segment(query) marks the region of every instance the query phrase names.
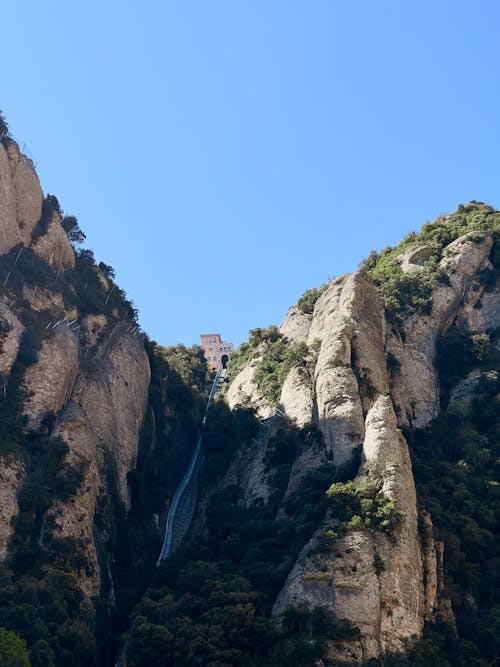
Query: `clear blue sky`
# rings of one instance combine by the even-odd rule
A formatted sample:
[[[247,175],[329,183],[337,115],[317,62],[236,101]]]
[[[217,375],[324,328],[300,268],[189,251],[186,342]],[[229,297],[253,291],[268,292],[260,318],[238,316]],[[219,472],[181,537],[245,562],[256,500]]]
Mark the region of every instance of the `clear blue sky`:
[[[246,338],[248,329],[279,322],[302,291],[355,268],[368,251],[396,243],[402,236],[438,214],[454,210],[459,202],[478,199],[499,207],[500,105],[500,5],[499,1],[420,0],[258,0],[164,1],[90,0],[82,2],[20,0],[2,4],[2,68],[0,103],[15,136],[26,142],[36,159],[44,191],[57,195],[64,210],[77,216],[98,259],[114,266],[119,281],[139,309],[142,326],[153,338],[165,344],[198,342],[198,333],[216,331],[237,344]]]

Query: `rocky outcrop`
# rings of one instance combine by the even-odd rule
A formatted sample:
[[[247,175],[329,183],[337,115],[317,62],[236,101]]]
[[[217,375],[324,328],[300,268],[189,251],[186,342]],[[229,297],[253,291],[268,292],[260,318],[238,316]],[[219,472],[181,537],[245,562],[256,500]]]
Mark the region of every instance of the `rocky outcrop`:
[[[6,253],[20,242],[20,234],[16,214],[16,199],[10,164],[7,153],[3,145],[0,142],[0,254]]]
[[[9,160],[16,204],[16,218],[22,243],[26,246],[30,244],[32,233],[41,216],[43,195],[39,180],[32,161],[20,151],[18,144],[10,138],[7,142],[7,153]]]
[[[47,311],[52,319],[52,324],[60,320],[72,321],[78,319],[78,311],[76,306],[70,307],[66,306],[63,296],[60,292],[47,289],[36,286],[35,288],[24,286],[22,295],[23,299],[32,311],[40,312]]]
[[[320,346],[312,384],[294,367],[284,382],[278,406],[299,426],[313,422],[323,433],[323,445],[316,443],[301,453],[293,465],[285,498],[296,488],[302,476],[333,459],[336,466],[348,460],[356,447],[362,445],[362,464],[354,483],[360,486],[367,477],[378,481],[385,497],[394,501],[400,518],[391,531],[351,529],[326,550],[323,535],[328,528],[336,528],[328,517],[303,549],[275,603],[273,613],[278,616],[289,606],[307,602],[311,607],[321,604],[332,610],[338,618],[347,618],[361,630],[358,640],[331,645],[327,652],[334,665],[343,661],[353,664],[388,651],[402,650],[413,637],[420,636],[424,621],[437,612],[444,618],[450,603],[443,597],[440,546],[434,539],[431,516],[418,516],[412,469],[407,444],[398,427],[425,427],[439,411],[439,387],[435,359],[437,338],[454,325],[469,332],[482,331],[500,324],[500,302],[495,289],[485,289],[482,274],[492,269],[488,258],[494,241],[488,232],[470,232],[445,247],[439,267],[439,277],[432,294],[432,306],[428,314],[409,314],[399,329],[386,322],[385,315],[370,278],[363,270],[333,280],[316,302],[312,315],[306,315],[294,306],[279,329],[290,340]],[[244,391],[246,400],[264,411],[251,378],[261,360],[258,351],[248,365],[242,369],[228,393],[233,399]],[[399,258],[405,271],[421,270],[434,250],[427,246],[411,250]],[[455,389],[454,398],[461,398],[478,379],[474,374]],[[252,481],[257,488],[263,479]]]
[[[310,314],[305,314],[294,304],[289,310],[285,318],[280,327],[280,332],[288,338],[292,342],[307,342],[311,325],[312,317]]]
[[[60,223],[60,214],[54,213],[48,225],[46,233],[39,237],[32,246],[32,250],[42,259],[46,261],[49,265],[59,268],[74,268],[75,264],[74,252],[66,233]]]
[[[389,650],[402,650],[405,644],[411,637],[420,635],[425,614],[424,599],[422,561],[418,531],[418,518],[416,502],[416,495],[407,443],[397,428],[396,418],[390,397],[380,395],[366,419],[366,435],[363,447],[363,457],[362,472],[381,480],[383,493],[396,503],[396,510],[401,513],[401,520],[389,538],[380,532],[374,534],[375,552],[382,561],[382,571],[378,574],[380,610],[380,648],[382,652]]]
[[[398,259],[401,265],[402,270],[406,273],[421,270],[428,259],[434,254],[435,250],[433,247],[427,246],[422,246],[417,248],[413,248],[405,252],[398,256]]]
[[[427,315],[414,314],[404,322],[404,334],[392,331],[387,342],[387,351],[397,359],[400,365],[400,371],[394,375],[391,391],[398,411],[398,419],[403,426],[423,427],[436,417],[439,409],[439,393],[437,373],[435,366],[436,342],[438,335],[446,331],[455,320],[460,318],[462,306],[476,274],[489,266],[488,258],[493,242],[491,235],[483,232],[471,232],[457,239],[446,248],[440,267],[447,277],[444,282],[439,282],[433,292],[431,313]],[[476,300],[480,296],[476,292]]]
[[[285,413],[298,427],[302,427],[311,422],[311,417],[313,410],[314,397],[312,388],[304,382],[297,368],[292,368],[286,378],[282,388],[280,399],[280,407]]]
[[[89,315],[83,318],[81,323],[82,335],[86,345],[90,347],[97,347],[104,342],[105,333],[109,326],[108,321],[105,315],[100,314],[98,315]]]
[[[20,152],[18,145],[12,139],[8,139],[4,142],[7,148],[0,143],[0,254],[4,254],[21,242],[26,246],[30,244],[32,232],[41,216],[43,195],[36,172],[30,160]]]
[[[231,384],[227,394],[227,399],[229,404],[232,409],[238,406],[243,406],[250,404],[254,407],[259,415],[263,418],[271,416],[274,411],[272,406],[257,393],[257,386],[254,381],[254,374],[255,370],[262,358],[262,350],[257,350],[252,357],[250,361],[237,376]]]
[[[91,597],[99,594],[101,589],[101,573],[94,537],[94,522],[99,496],[113,490],[102,489],[106,475],[105,471],[111,466],[111,473],[116,479],[118,495],[126,508],[131,508],[126,475],[135,467],[140,432],[147,402],[150,371],[148,359],[141,341],[120,328],[114,337],[104,359],[93,367],[81,370],[77,377],[71,397],[56,424],[54,434],[65,440],[70,448],[65,463],[83,472],[83,481],[76,493],[68,502],[58,501],[47,514],[47,522],[55,527],[55,535],[62,537],[73,537],[79,540],[87,561],[87,567],[80,574],[79,579],[82,589]]]
[[[78,552],[85,560],[85,565],[79,573],[79,586],[90,599],[100,595],[101,579],[96,547],[94,540],[94,517],[96,513],[100,482],[100,469],[99,460],[103,454],[99,449],[91,422],[83,410],[77,404],[70,404],[64,412],[53,434],[62,438],[70,448],[65,463],[83,472],[83,480],[76,492],[68,502],[56,501],[46,515],[45,523],[53,528],[51,532],[56,536],[65,538],[69,537],[78,540]]]
[[[422,509],[419,517],[422,548],[423,581],[424,585],[424,616],[425,620],[430,620],[437,604],[438,594],[439,581],[438,553],[439,549],[434,538],[434,531],[431,517],[429,513]]]
[[[329,608],[339,618],[346,618],[360,629],[360,638],[353,643],[354,651],[366,660],[389,650],[402,650],[406,642],[421,632],[427,607],[433,604],[430,580],[428,591],[424,591],[421,549],[418,533],[418,521],[415,492],[407,444],[397,428],[396,417],[389,397],[380,395],[367,415],[362,467],[356,483],[361,484],[367,476],[379,482],[385,495],[396,502],[397,511],[401,513],[400,523],[390,535],[379,531],[353,530],[345,537],[337,540],[328,550],[317,548],[328,525],[321,528],[302,552],[275,604],[273,613],[279,616],[288,606],[306,602],[312,607],[319,605]],[[338,655],[332,645],[328,653],[341,661],[344,649]]]
[[[61,324],[54,329],[49,328],[39,353],[37,362],[28,368],[25,375],[23,385],[23,391],[26,396],[24,407],[24,413],[27,418],[28,429],[39,430],[45,417],[50,414],[57,414],[69,400],[78,371],[78,341],[75,335],[67,325]]]

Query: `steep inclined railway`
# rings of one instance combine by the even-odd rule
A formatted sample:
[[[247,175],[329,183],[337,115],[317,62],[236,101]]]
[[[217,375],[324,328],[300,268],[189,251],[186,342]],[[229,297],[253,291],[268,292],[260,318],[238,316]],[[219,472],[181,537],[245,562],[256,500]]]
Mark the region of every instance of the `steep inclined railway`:
[[[200,435],[188,467],[184,476],[176,490],[167,516],[164,542],[157,562],[158,566],[169,557],[179,546],[187,531],[194,515],[197,500],[198,482],[198,476],[201,465],[202,433]],[[210,393],[202,422],[202,427],[206,422],[207,414],[225,375],[225,370],[221,365],[218,369]]]

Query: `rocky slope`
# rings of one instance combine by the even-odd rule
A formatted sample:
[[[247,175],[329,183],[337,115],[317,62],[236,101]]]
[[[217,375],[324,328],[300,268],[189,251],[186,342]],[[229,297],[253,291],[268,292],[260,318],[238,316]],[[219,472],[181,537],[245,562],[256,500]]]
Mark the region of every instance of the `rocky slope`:
[[[390,533],[350,524],[346,534],[338,536],[327,551],[317,547],[328,528],[335,530],[338,522],[328,513],[298,557],[274,605],[273,613],[279,618],[289,607],[307,603],[312,607],[319,604],[331,610],[337,618],[349,619],[359,630],[359,636],[348,641],[330,642],[327,653],[330,664],[356,664],[388,652],[405,650],[411,640],[421,636],[424,624],[436,610],[450,607],[438,590],[443,546],[433,540],[432,517],[418,509],[408,444],[402,432],[427,426],[440,412],[440,391],[436,357],[436,343],[452,326],[466,335],[481,334],[500,327],[500,291],[484,275],[497,275],[490,261],[496,233],[492,230],[467,231],[440,250],[427,310],[401,307],[402,316],[396,324],[385,309],[367,269],[335,279],[325,288],[308,314],[299,304],[291,308],[279,330],[289,348],[299,343],[316,348],[313,373],[308,380],[295,366],[289,369],[277,401],[272,408],[264,397],[256,374],[269,346],[262,342],[234,379],[227,394],[231,407],[252,404],[264,418],[278,407],[296,425],[315,424],[322,432],[322,444],[301,452],[293,463],[284,498],[300,485],[300,480],[329,461],[341,466],[361,447],[361,462],[353,484],[361,490],[367,479],[376,483],[382,494],[393,502],[399,518]],[[270,439],[259,440],[240,484],[250,483],[259,476],[260,498],[266,503],[270,495],[271,475],[265,478],[262,465]],[[402,282],[407,274],[418,276],[437,249],[417,245],[397,257]],[[249,503],[255,501],[255,492],[243,489]]]

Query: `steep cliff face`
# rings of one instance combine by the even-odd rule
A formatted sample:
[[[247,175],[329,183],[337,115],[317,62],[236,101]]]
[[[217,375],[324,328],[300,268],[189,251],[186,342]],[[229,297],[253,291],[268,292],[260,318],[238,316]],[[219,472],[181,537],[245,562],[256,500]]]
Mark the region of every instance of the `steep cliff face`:
[[[482,229],[467,231],[442,247],[436,261],[436,246],[420,246],[397,255],[403,285],[406,276],[432,275],[431,288],[424,307],[404,309],[397,322],[386,312],[370,275],[364,270],[335,279],[323,291],[308,314],[297,305],[291,308],[279,331],[290,348],[300,342],[318,349],[312,375],[307,382],[295,364],[288,372],[275,407],[267,406],[258,382],[258,368],[265,357],[266,343],[256,348],[251,359],[234,379],[228,393],[229,405],[250,404],[264,417],[278,408],[297,426],[316,425],[322,433],[322,445],[304,449],[293,462],[283,503],[300,484],[301,480],[330,462],[338,466],[346,463],[361,446],[361,463],[353,487],[361,490],[368,480],[378,485],[379,493],[394,503],[399,519],[389,532],[349,524],[346,535],[338,535],[329,549],[320,548],[326,530],[337,530],[338,521],[329,512],[300,554],[276,600],[273,612],[279,618],[289,607],[321,605],[360,628],[357,638],[330,643],[327,655],[332,664],[356,664],[387,652],[404,650],[411,639],[422,635],[423,624],[438,609],[450,609],[439,583],[442,545],[434,541],[431,516],[418,510],[408,445],[401,429],[422,429],[440,413],[440,387],[436,356],[437,342],[452,326],[466,335],[484,334],[500,326],[498,292],[487,277],[496,275],[490,260],[496,232]],[[255,455],[249,463],[252,473],[240,481],[250,486],[262,486],[262,466],[268,442],[256,443]],[[272,487],[258,497],[265,500],[272,494]],[[245,497],[251,496],[251,489],[244,488]]]
[[[52,525],[52,532],[58,537],[74,537],[80,541],[82,552],[87,560],[87,567],[80,573],[80,584],[89,597],[98,597],[101,592],[102,575],[101,568],[105,563],[98,561],[94,522],[100,497],[110,492],[105,483],[107,467],[111,466],[116,476],[117,491],[120,499],[126,509],[130,509],[130,494],[127,482],[127,474],[134,469],[136,463],[139,437],[147,402],[150,372],[147,356],[143,346],[136,338],[122,331],[111,342],[104,361],[90,370],[82,370],[72,382],[70,398],[62,401],[59,407],[60,414],[53,430],[54,435],[62,438],[69,446],[67,464],[83,472],[83,480],[73,497],[65,502],[59,501],[47,512],[46,523]],[[69,367],[66,381],[61,384],[61,394],[73,376]]]
[[[0,147],[0,253],[6,253],[20,242],[25,246],[30,245],[32,233],[41,216],[43,195],[37,174],[30,160],[20,152],[19,147],[13,139],[6,139]]]
[[[140,437],[147,405],[151,373],[150,364],[131,304],[96,264],[90,251],[75,249],[70,242],[56,198],[43,195],[34,167],[12,139],[4,137],[0,144],[0,468],[0,558],[10,576],[9,590],[13,596],[27,574],[50,596],[59,596],[64,588],[51,582],[50,577],[63,577],[75,600],[63,615],[69,623],[77,623],[87,648],[74,648],[80,659],[84,654],[89,664],[97,664],[93,631],[97,609],[98,624],[102,624],[116,605],[114,586],[116,550],[119,537],[115,522],[123,521],[132,504],[128,477],[136,467]],[[8,599],[0,607],[1,622],[28,638],[31,650],[40,637],[50,638],[52,658],[33,658],[37,664],[68,664],[65,640],[55,639],[55,631],[46,628],[43,604],[36,605],[37,629],[30,640],[21,618],[9,618]]]

